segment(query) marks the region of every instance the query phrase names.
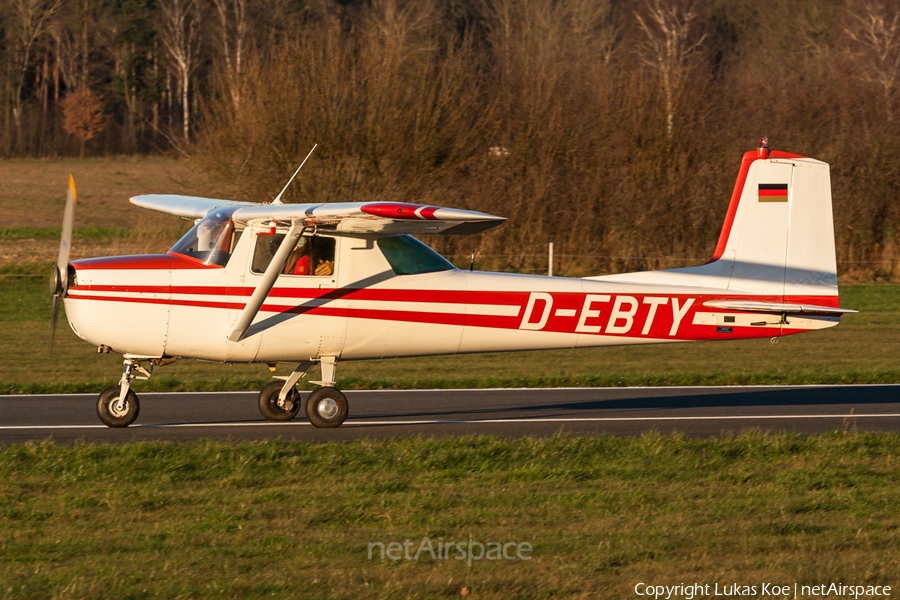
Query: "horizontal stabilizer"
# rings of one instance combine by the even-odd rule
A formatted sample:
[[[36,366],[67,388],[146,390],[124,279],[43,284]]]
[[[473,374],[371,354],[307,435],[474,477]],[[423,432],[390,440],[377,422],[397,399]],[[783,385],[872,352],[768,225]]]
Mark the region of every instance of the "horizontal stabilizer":
[[[718,309],[755,312],[798,314],[819,314],[838,315],[859,312],[855,310],[833,307],[809,305],[761,302],[755,301],[729,300],[704,301],[704,306]]]

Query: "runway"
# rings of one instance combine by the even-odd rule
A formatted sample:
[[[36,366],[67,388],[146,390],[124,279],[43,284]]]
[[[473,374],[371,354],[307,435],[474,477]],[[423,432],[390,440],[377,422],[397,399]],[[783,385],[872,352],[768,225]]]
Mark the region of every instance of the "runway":
[[[560,432],[578,435],[636,436],[653,430],[662,433],[679,432],[693,436],[714,436],[751,429],[811,433],[845,429],[879,431],[900,431],[900,385],[852,385],[844,386],[767,386],[503,389],[346,391],[351,415],[340,429],[320,430],[308,424],[303,413],[289,423],[269,423],[257,411],[257,392],[140,393],[141,411],[136,423],[127,429],[110,429],[101,424],[96,415],[96,394],[0,396],[0,444],[51,439],[64,444],[79,441],[116,443],[137,440],[181,441],[203,439],[253,440],[275,438],[323,442],[368,437],[469,435],[486,434],[508,437],[547,436]]]

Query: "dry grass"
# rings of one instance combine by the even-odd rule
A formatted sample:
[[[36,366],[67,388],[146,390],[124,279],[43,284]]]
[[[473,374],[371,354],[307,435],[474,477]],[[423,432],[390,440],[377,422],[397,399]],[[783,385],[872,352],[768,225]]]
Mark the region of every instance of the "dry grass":
[[[69,173],[73,174],[78,192],[75,219],[76,232],[72,253],[73,259],[101,256],[157,252],[164,252],[189,226],[188,222],[178,218],[137,208],[127,201],[132,196],[151,193],[179,193],[202,196],[210,191],[203,178],[187,161],[161,157],[145,157],[135,156],[86,159],[0,159],[0,222],[3,228],[29,227],[34,228],[60,227]],[[55,261],[58,251],[58,238],[0,239],[0,266],[34,264],[33,272],[43,272],[45,266]],[[78,227],[132,229],[129,235],[79,237]]]
[[[0,221],[3,227],[60,227],[69,174],[73,174],[78,192],[75,227],[132,227],[136,228],[169,226],[182,220],[169,216],[138,209],[128,203],[128,198],[135,195],[153,193],[180,193],[203,196],[206,192],[205,179],[196,172],[187,161],[162,157],[121,156],[89,159],[0,159],[0,179],[3,183],[0,193]]]

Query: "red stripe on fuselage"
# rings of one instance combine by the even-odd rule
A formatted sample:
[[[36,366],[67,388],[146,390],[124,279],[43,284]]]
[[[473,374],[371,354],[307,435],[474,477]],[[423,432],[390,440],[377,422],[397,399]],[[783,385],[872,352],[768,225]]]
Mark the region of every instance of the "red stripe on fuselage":
[[[703,296],[654,294],[637,295],[623,294],[587,294],[580,292],[537,292],[541,297],[532,302],[528,315],[530,292],[404,290],[275,288],[260,312],[300,314],[487,328],[650,338],[655,339],[731,339],[777,335],[777,328],[731,326],[732,333],[720,333],[712,325],[692,325],[696,312],[743,314],[758,314],[751,311],[728,311],[706,308],[702,303],[712,300],[735,299],[775,302],[781,298],[732,295]],[[129,286],[86,286],[70,289],[70,300],[156,304],[240,311],[246,306],[241,300],[253,293],[251,287]],[[501,315],[466,314],[465,309],[451,313],[422,310],[400,310],[405,302],[422,303],[500,306],[515,307],[515,316]],[[838,296],[793,296],[784,299],[788,303],[838,307]],[[397,308],[339,307],[332,303],[338,300],[373,300],[393,302]],[[169,298],[169,292],[187,294],[190,289],[194,298]],[[121,293],[153,293],[156,297],[127,297]],[[295,299],[300,304],[285,304],[279,301]],[[209,297],[233,296],[235,301]],[[678,324],[674,336],[671,328],[677,320]],[[98,291],[116,295],[96,295]],[[768,323],[768,315],[760,318]]]
[[[274,287],[267,297],[312,299],[327,297],[339,292],[341,298],[361,300],[371,300],[460,304],[511,305],[524,306],[532,292],[528,291],[458,290],[388,289],[362,288],[314,288]],[[83,285],[70,288],[74,291],[149,293],[156,294],[189,294],[203,296],[251,296],[255,288],[251,286],[165,286],[126,285]],[[825,306],[838,308],[838,295],[790,295],[784,297],[784,303]],[[714,300],[741,300],[761,302],[781,302],[781,296],[756,296],[736,293],[697,296],[675,293],[676,297],[702,297],[703,302]],[[547,291],[554,299],[554,306],[558,308],[577,308],[577,306],[557,305],[557,301],[566,302],[566,298],[583,301],[585,294],[597,294],[603,291],[573,292],[563,292]],[[645,297],[672,297],[662,290],[655,294],[624,294],[613,292],[605,292],[613,297],[627,295],[641,300]]]
[[[334,288],[330,289],[310,288],[276,287],[271,290],[267,297],[274,298],[289,298],[308,299],[329,297],[333,299],[342,298],[362,300],[463,304],[467,303],[495,305],[523,305],[527,300],[530,292],[499,292],[487,291],[483,292],[459,290],[374,289],[370,288]],[[75,291],[133,293],[211,296],[227,296],[250,297],[256,288],[247,286],[160,286],[119,284],[121,285],[80,285],[71,289]]]

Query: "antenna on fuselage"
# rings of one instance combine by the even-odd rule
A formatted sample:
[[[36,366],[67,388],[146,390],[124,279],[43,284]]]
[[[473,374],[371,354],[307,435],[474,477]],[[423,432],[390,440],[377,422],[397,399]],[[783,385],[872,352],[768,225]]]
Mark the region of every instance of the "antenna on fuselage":
[[[273,205],[283,205],[282,196],[304,165],[305,163],[317,147],[317,144],[314,145],[307,156],[298,168],[294,173],[285,186],[282,190],[272,202]]]

